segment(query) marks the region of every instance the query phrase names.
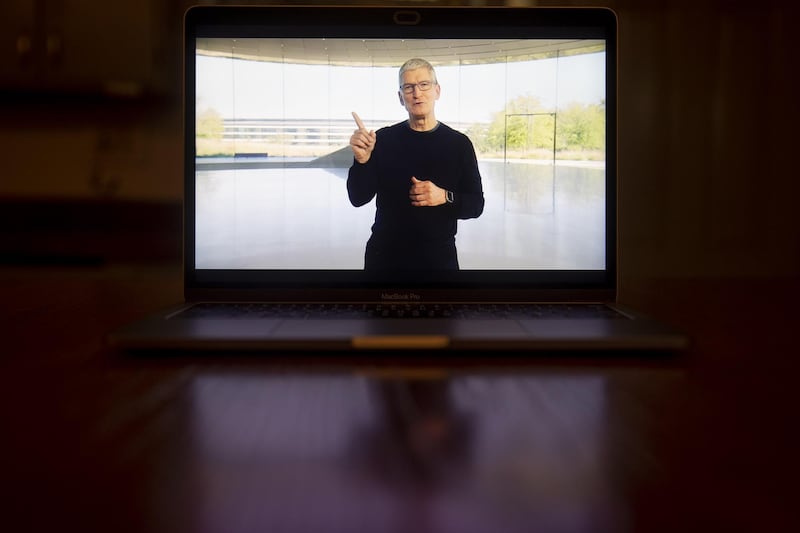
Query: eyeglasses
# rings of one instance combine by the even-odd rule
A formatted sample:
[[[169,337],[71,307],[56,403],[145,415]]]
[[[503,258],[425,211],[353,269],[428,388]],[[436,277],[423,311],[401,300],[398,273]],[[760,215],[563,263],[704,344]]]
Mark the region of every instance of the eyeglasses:
[[[418,83],[414,83],[404,84],[400,86],[401,89],[404,94],[413,94],[415,88],[419,88],[420,91],[429,91],[434,84],[434,82],[430,81],[423,81]]]

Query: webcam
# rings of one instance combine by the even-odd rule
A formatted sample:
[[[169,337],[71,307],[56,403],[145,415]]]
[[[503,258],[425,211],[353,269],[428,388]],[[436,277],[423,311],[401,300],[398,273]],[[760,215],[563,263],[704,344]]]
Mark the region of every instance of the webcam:
[[[393,15],[393,19],[396,24],[401,25],[414,25],[418,24],[421,20],[421,15],[418,11],[410,10],[398,10]]]

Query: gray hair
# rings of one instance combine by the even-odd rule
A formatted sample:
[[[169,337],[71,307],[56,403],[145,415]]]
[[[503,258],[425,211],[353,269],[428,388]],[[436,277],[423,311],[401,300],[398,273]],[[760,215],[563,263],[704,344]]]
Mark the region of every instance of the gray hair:
[[[438,85],[435,71],[432,65],[426,60],[419,58],[412,58],[407,61],[400,67],[399,74],[399,84],[402,85],[403,81],[403,75],[406,71],[415,70],[421,68],[425,68],[431,73],[433,83]]]

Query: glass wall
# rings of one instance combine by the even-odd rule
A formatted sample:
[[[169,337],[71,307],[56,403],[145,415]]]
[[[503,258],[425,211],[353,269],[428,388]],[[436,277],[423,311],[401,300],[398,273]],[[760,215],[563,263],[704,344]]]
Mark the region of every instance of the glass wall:
[[[356,110],[368,128],[375,129],[408,119],[398,95],[398,69],[400,62],[331,59],[307,43],[246,43],[215,39],[197,55],[196,145],[197,149],[197,265],[201,268],[363,268],[363,248],[374,216],[374,203],[354,209],[346,197],[345,180],[353,157],[347,142],[355,127],[350,113]],[[531,41],[529,51],[475,61],[458,55],[469,47],[460,41],[449,58],[420,46],[413,50],[415,56],[438,55],[440,63],[433,61],[442,93],[436,105],[436,118],[469,136],[476,149],[487,205],[481,218],[459,222],[457,242],[462,269],[593,269],[605,267],[604,204],[605,176],[605,54],[601,43],[592,42],[562,50],[557,43]],[[307,55],[275,58],[275,49],[305,49]]]

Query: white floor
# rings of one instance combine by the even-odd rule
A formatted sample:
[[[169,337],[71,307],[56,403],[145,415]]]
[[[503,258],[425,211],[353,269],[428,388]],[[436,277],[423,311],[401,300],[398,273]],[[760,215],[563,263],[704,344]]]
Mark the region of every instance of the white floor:
[[[199,171],[197,175],[196,266],[202,269],[363,269],[363,252],[374,216],[374,202],[356,209],[348,202],[345,184],[348,169],[294,168]],[[484,212],[478,219],[459,221],[457,246],[461,269],[598,269],[605,267],[605,244],[604,169],[602,165],[560,164],[556,166],[520,162],[482,161],[480,165],[486,201]]]

